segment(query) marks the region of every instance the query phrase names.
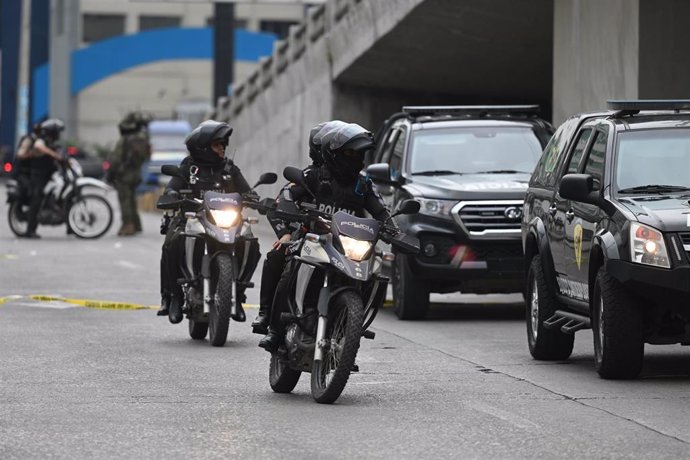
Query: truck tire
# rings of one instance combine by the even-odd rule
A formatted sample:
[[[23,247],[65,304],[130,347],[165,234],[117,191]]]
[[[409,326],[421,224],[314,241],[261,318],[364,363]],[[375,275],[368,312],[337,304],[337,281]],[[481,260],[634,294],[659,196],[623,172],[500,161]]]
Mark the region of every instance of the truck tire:
[[[429,307],[429,291],[419,279],[415,277],[411,270],[407,261],[407,257],[397,253],[393,268],[393,295],[394,311],[400,320],[419,320],[425,318]]]
[[[644,324],[642,308],[632,297],[619,282],[609,275],[602,266],[599,271],[596,278],[592,307],[593,331],[595,358],[595,367],[600,376],[605,379],[632,379],[638,376],[642,368],[644,352]]]
[[[528,272],[527,283],[526,321],[529,351],[535,360],[563,360],[568,359],[572,352],[574,341],[574,334],[565,334],[559,329],[547,329],[543,324],[561,307],[553,292],[548,287],[545,278],[540,255],[536,255],[532,260]]]

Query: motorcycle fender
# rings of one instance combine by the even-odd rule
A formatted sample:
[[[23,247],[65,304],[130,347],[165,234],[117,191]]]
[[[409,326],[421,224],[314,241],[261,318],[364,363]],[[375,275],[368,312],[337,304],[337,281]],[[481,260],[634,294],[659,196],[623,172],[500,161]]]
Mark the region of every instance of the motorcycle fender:
[[[87,186],[92,186],[104,190],[109,191],[114,189],[104,182],[94,178],[88,177],[78,177],[76,180],[76,186],[80,189]]]

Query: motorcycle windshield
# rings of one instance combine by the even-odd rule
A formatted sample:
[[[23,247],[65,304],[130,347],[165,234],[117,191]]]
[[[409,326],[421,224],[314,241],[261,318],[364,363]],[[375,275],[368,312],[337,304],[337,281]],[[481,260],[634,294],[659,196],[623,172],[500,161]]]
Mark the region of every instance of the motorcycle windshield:
[[[379,222],[374,219],[356,217],[341,211],[339,211],[333,215],[333,224],[338,234],[343,235],[362,241],[376,241],[379,232],[380,226]]]
[[[211,191],[204,192],[203,200],[206,207],[212,210],[224,210],[230,208],[237,208],[242,206],[242,198],[240,194],[236,193],[222,193]]]

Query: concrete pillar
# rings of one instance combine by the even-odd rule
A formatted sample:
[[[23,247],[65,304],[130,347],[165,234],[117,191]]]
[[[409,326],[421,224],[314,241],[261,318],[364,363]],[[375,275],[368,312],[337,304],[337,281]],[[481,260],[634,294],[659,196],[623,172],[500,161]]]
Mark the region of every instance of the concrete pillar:
[[[76,94],[72,94],[71,83],[72,60],[71,59],[72,51],[78,47],[81,30],[80,17],[80,0],[51,0],[50,80],[49,99],[50,116],[62,119],[65,124],[65,132],[62,139],[78,140],[78,126]]]
[[[30,48],[31,0],[22,0],[21,19],[21,25],[19,39],[18,87],[17,97],[16,134],[15,136],[17,140],[27,133],[29,112],[29,85],[30,81],[29,74],[29,62]]]
[[[573,113],[605,109],[607,99],[618,98],[637,98],[640,66],[639,54],[640,42],[640,0],[556,0],[554,12],[553,114],[553,123],[558,125]]]

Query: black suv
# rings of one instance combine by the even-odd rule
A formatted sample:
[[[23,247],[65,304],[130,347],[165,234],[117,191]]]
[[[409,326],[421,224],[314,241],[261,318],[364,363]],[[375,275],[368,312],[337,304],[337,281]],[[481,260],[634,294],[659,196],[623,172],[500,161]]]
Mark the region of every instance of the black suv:
[[[391,209],[410,197],[421,202],[419,214],[398,217],[402,231],[419,238],[422,252],[416,256],[397,256],[393,269],[394,310],[400,319],[422,319],[427,312],[430,292],[499,293],[522,292],[524,288],[524,266],[520,235],[522,207],[529,177],[553,131],[551,125],[537,116],[538,106],[445,106],[441,107],[407,107],[387,120],[377,134],[377,146],[368,163],[386,163],[390,165],[390,181],[378,182],[380,192]]]
[[[571,356],[575,331],[593,327],[596,370],[604,378],[635,378],[641,370],[645,343],[658,344],[690,343],[690,101],[649,101],[609,101],[610,111],[577,115],[564,122],[550,141],[531,179],[525,201],[522,236],[527,268],[527,333],[530,352],[535,359],[562,360]]]

